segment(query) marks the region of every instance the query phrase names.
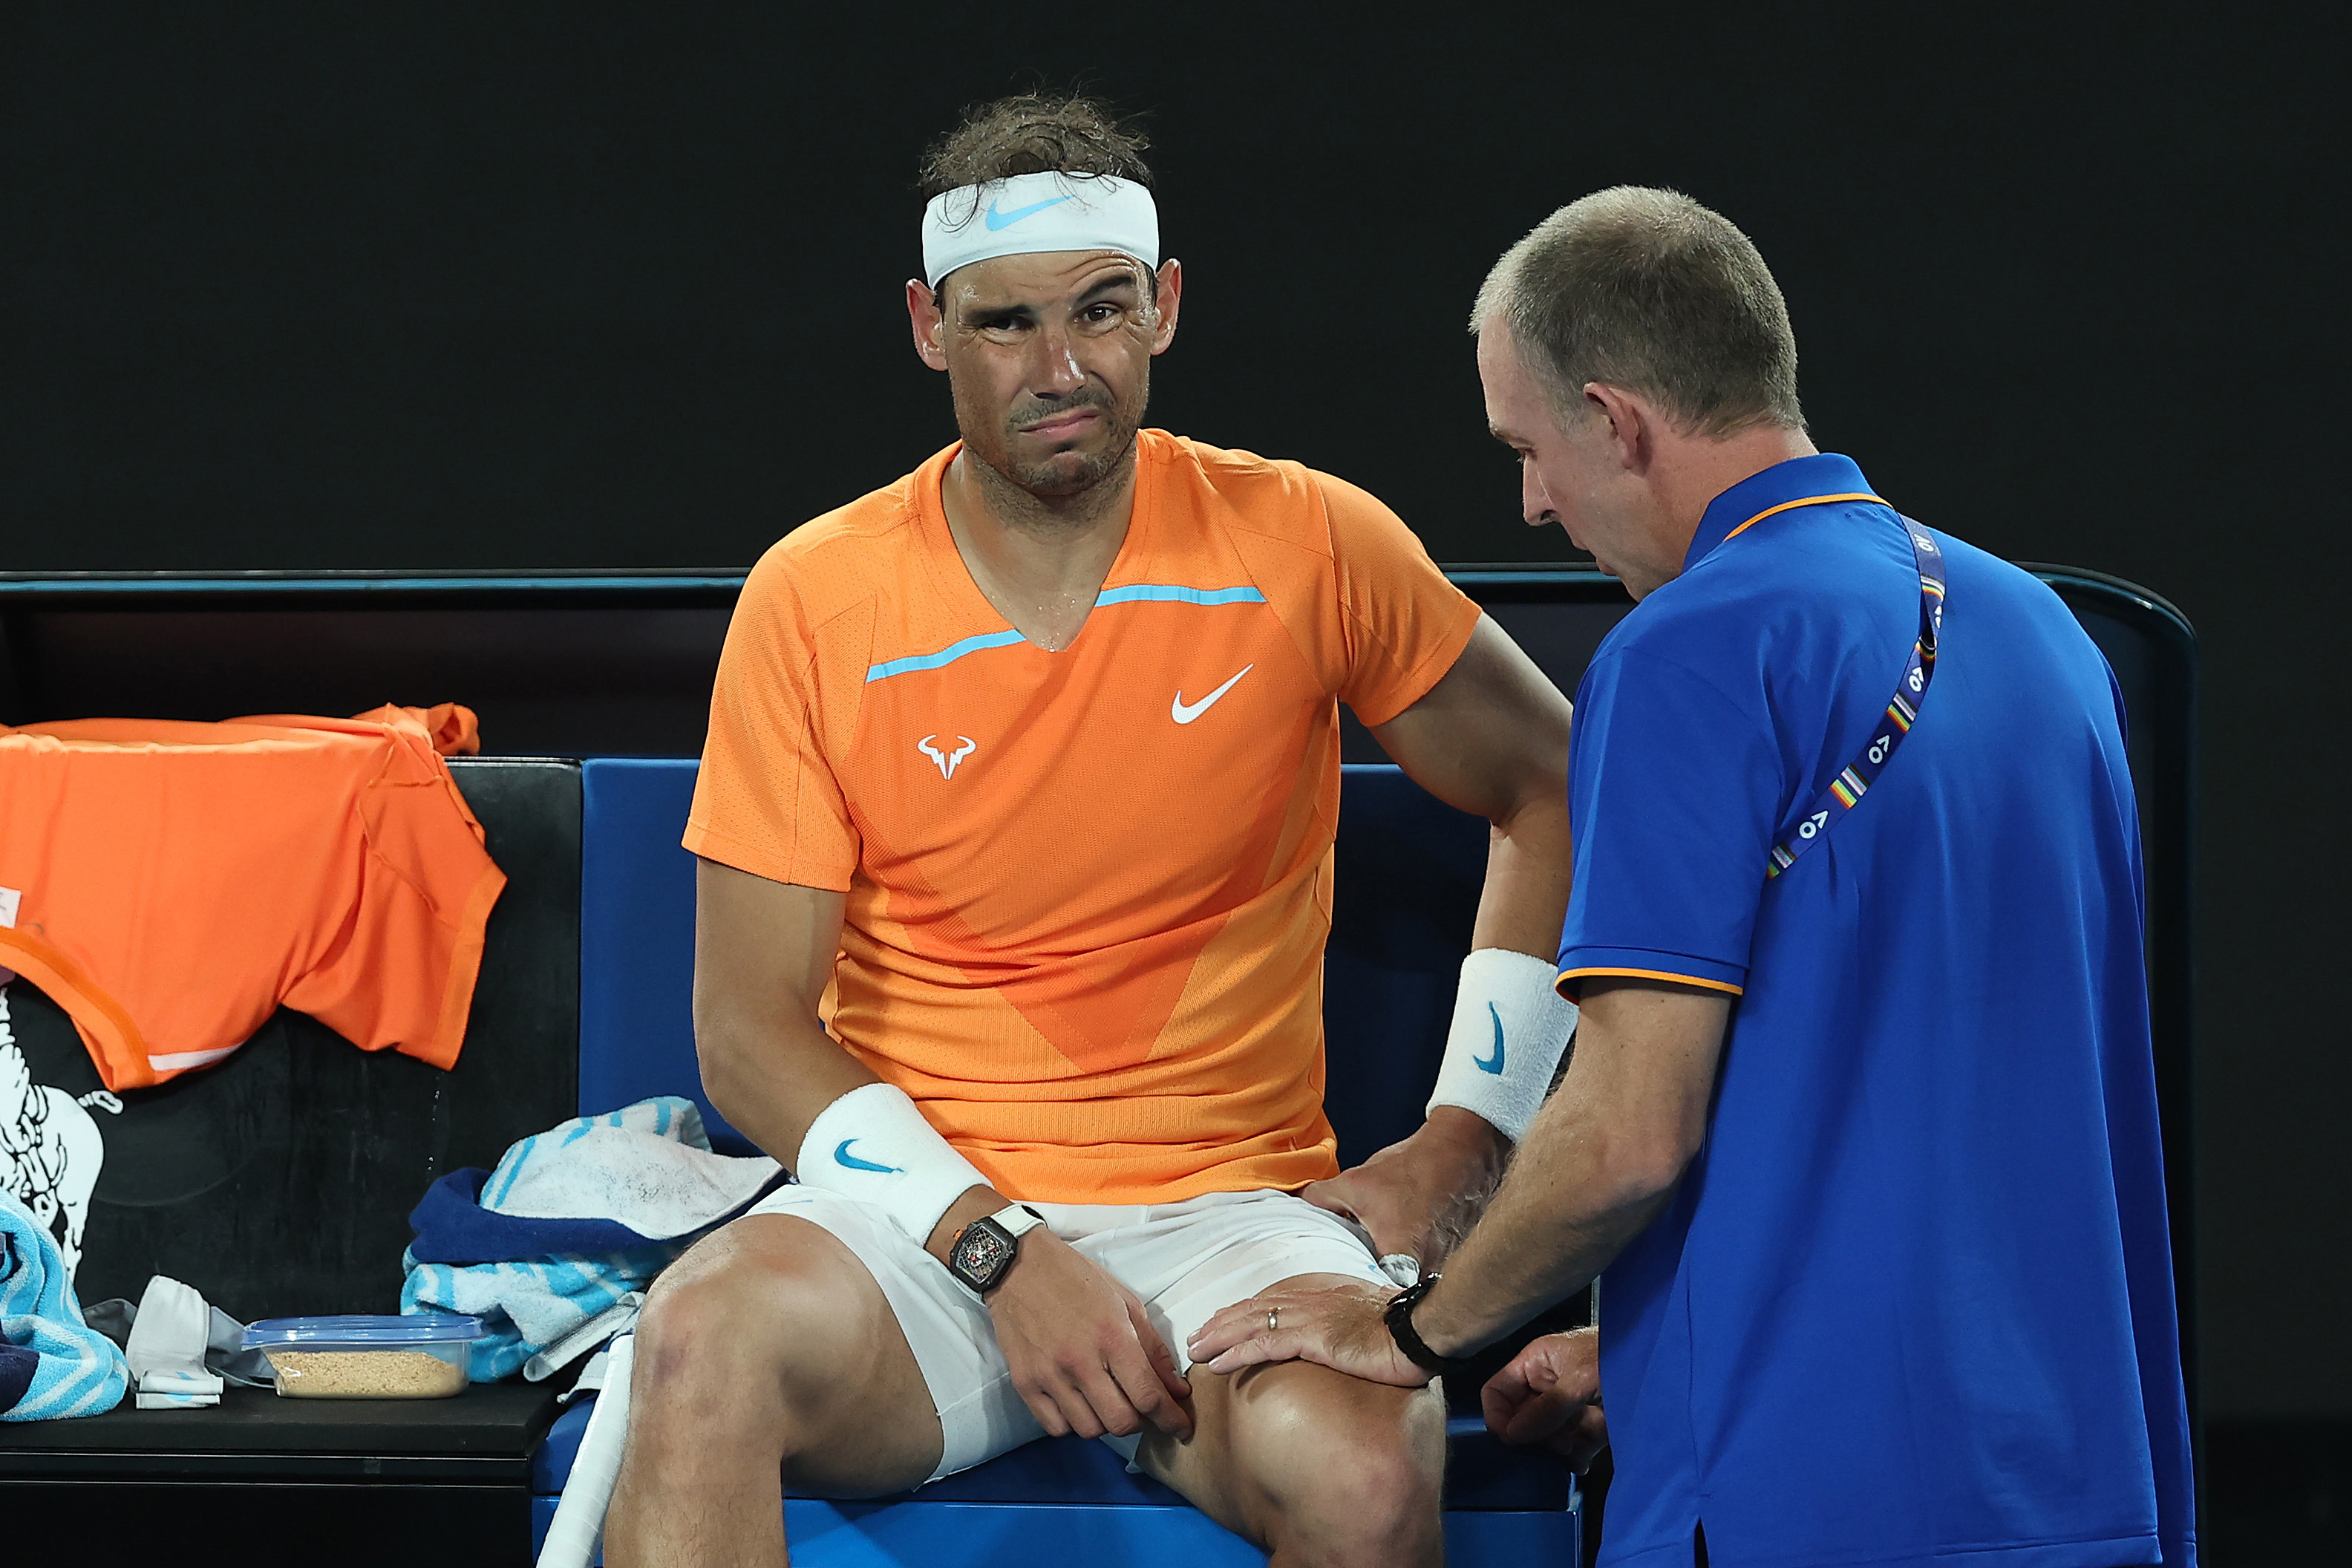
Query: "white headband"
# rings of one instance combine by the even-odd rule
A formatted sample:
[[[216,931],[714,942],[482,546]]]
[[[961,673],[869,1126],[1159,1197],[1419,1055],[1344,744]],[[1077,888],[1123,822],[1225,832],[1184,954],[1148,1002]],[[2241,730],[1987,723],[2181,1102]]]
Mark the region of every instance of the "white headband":
[[[934,288],[949,273],[970,263],[1005,256],[1059,251],[1112,250],[1129,255],[1152,268],[1160,262],[1157,207],[1145,186],[1113,176],[1074,175],[1047,171],[961,187],[930,198],[921,226],[926,283]]]

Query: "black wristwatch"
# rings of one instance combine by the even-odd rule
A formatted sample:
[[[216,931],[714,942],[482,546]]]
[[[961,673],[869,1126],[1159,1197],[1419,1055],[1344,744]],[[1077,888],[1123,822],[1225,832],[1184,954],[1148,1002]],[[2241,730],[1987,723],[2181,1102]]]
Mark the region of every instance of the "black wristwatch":
[[[1042,1215],[1025,1205],[1015,1205],[973,1221],[959,1232],[950,1246],[948,1266],[955,1278],[976,1296],[982,1297],[1000,1281],[1016,1258],[1019,1237],[1044,1223]]]
[[[1396,1345],[1413,1364],[1435,1375],[1457,1375],[1468,1372],[1473,1364],[1473,1357],[1450,1358],[1436,1353],[1424,1342],[1410,1321],[1412,1310],[1443,1275],[1434,1273],[1423,1276],[1418,1282],[1391,1298],[1384,1310],[1383,1318]]]

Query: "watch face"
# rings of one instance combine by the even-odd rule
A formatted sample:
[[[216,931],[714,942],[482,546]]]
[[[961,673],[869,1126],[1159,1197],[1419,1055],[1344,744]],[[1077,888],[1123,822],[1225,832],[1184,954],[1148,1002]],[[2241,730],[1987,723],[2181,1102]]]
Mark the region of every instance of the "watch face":
[[[950,1254],[953,1269],[974,1289],[983,1292],[994,1284],[1014,1258],[1016,1241],[992,1219],[984,1218],[973,1222],[958,1238]]]

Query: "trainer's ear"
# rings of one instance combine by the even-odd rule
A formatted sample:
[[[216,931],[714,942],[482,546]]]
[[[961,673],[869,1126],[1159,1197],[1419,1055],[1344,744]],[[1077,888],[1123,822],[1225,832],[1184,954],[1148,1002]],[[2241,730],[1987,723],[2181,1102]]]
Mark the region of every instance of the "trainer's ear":
[[[1587,384],[1582,390],[1587,410],[1601,416],[1605,422],[1605,436],[1622,468],[1634,474],[1645,473],[1655,453],[1657,438],[1661,433],[1659,412],[1645,399],[1615,386],[1597,382]]]
[[[906,284],[907,302],[916,353],[925,364],[938,372],[947,368],[944,342],[944,321],[939,292],[918,279],[910,278]]]

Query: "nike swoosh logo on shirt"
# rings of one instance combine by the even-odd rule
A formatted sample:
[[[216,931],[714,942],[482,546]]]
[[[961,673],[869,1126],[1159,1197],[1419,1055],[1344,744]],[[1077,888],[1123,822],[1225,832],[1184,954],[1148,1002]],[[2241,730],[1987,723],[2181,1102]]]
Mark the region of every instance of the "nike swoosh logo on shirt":
[[[1068,195],[1034,203],[1008,214],[1000,212],[992,200],[984,216],[984,223],[987,229],[992,232],[1000,231],[1014,225],[1032,215],[1071,199]]]
[[[903,1173],[903,1169],[875,1163],[849,1153],[854,1139],[841,1141],[835,1152],[835,1163],[845,1169],[880,1173]]]
[[[1473,1056],[1473,1065],[1480,1070],[1491,1075],[1501,1076],[1506,1058],[1505,1030],[1495,1005],[1489,1002],[1489,1011],[1494,1022],[1494,1043],[1492,1058]]]
[[[1186,705],[1180,689],[1171,705],[1171,716],[1177,724],[1190,724],[1213,705],[1255,667],[1254,663],[1237,673],[1196,704]]]

